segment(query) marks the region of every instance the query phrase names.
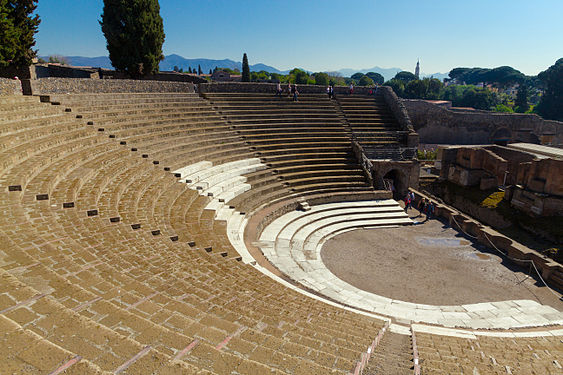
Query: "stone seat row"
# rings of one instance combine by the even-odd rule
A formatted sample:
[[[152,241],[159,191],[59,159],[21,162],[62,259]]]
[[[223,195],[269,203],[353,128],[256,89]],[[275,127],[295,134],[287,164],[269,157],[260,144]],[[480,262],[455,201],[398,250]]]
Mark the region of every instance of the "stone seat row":
[[[481,374],[559,374],[563,372],[560,362],[563,354],[561,337],[554,336],[509,338],[479,336],[475,339],[471,339],[417,333],[417,341],[423,373],[473,373],[477,372]]]
[[[46,226],[46,230],[42,229],[38,231],[34,229],[34,233],[39,234],[38,238],[52,238],[50,234],[52,229],[59,227],[64,229],[70,238],[76,238],[77,244],[79,238],[84,238],[83,236],[88,233],[92,234],[85,238],[93,239],[103,233],[103,236],[110,236],[110,232],[112,232],[111,226],[109,223],[105,225],[105,228],[95,223],[98,221],[97,217],[101,218],[102,215],[98,215],[95,217],[90,218],[85,215],[81,217],[76,217],[75,213],[77,208],[82,207],[80,204],[80,199],[77,200],[77,206],[73,209],[72,207],[68,212],[61,208],[57,208],[58,213],[54,214],[51,207],[49,208],[48,202],[43,203],[39,202],[31,202],[25,203],[31,208],[35,207],[36,210],[39,204],[41,217],[45,214],[52,215],[42,220],[36,220],[32,226],[39,225],[40,222]],[[111,248],[117,244],[119,237],[116,237],[115,242],[110,240],[106,242],[100,242],[97,246],[95,241],[93,245],[104,251],[104,254],[108,255],[107,248]],[[126,192],[122,192],[129,202],[132,198],[135,202],[135,197],[139,194],[135,194],[128,196]],[[81,196],[86,197],[89,195],[88,191],[84,189],[80,189],[84,192],[83,196],[80,192],[76,195],[79,197]],[[48,218],[53,216],[57,218],[56,221],[61,224],[53,226],[53,220]],[[144,254],[149,254],[151,250],[154,251],[150,246],[144,250],[142,250]],[[154,169],[154,165],[150,166],[150,163],[145,163],[144,169],[148,169],[148,167]],[[112,263],[113,264],[122,259],[114,257]],[[123,227],[120,223],[115,224],[122,227],[120,231],[126,230],[127,227]],[[131,186],[132,191],[137,191],[139,187]],[[77,231],[83,234],[79,237],[75,236]],[[219,259],[211,257],[214,263],[220,260]],[[114,176],[112,175],[107,175],[104,179],[108,179]],[[82,185],[82,187],[86,187],[89,185],[87,182]],[[132,271],[133,273],[141,271],[137,266],[136,271]],[[83,229],[80,229],[80,225],[85,225],[88,224],[88,226],[84,226]],[[36,238],[35,236],[31,236],[26,239]],[[19,220],[20,220],[26,216],[21,215]],[[66,223],[76,223],[70,226]],[[146,262],[144,264],[139,262],[145,267],[147,266]],[[79,170],[80,166],[77,166],[76,170]],[[152,237],[145,238],[144,235],[145,241]],[[206,252],[201,254],[207,256]],[[166,249],[166,247],[162,247],[162,250]],[[92,267],[92,271],[97,268]],[[77,226],[76,222],[81,224]],[[129,240],[127,243],[132,244]],[[116,171],[112,172],[108,171],[106,172],[112,173]],[[139,246],[137,242],[135,246]],[[126,256],[126,252],[122,255]],[[122,235],[126,232],[122,232],[121,231]],[[137,171],[141,173],[141,170]],[[149,174],[153,174],[150,171]],[[104,174],[100,174],[101,177]],[[85,209],[88,206],[84,206]],[[118,256],[121,254],[115,254]],[[135,175],[136,173],[131,174]],[[147,182],[148,180],[144,181]]]

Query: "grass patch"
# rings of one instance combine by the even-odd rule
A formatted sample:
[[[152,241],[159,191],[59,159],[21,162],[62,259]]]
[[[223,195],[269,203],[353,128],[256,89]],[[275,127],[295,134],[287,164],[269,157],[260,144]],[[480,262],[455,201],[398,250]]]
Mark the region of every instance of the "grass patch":
[[[491,194],[483,200],[480,204],[481,207],[491,208],[492,209],[496,208],[503,199],[505,195],[505,191],[499,191]]]

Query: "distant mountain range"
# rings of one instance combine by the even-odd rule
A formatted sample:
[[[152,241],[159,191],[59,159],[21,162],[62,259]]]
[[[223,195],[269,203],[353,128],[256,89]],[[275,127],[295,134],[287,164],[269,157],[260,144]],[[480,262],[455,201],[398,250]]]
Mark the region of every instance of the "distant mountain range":
[[[237,69],[241,70],[242,63],[228,59],[218,60],[201,58],[195,59],[188,59],[176,54],[167,55],[160,65],[161,71],[172,71],[175,66],[187,71],[189,67],[197,69],[200,65],[203,73],[207,73],[217,67],[222,68]],[[83,66],[98,67],[108,69],[113,69],[108,56],[93,57],[73,56],[65,56],[69,64],[73,66]],[[336,71],[345,77],[349,77],[353,74],[359,72],[363,73],[374,72],[381,74],[387,80],[393,78],[397,72],[404,70],[400,68],[381,68],[376,66],[368,69],[353,69],[347,68]],[[274,67],[260,63],[249,66],[251,71],[266,71],[270,73],[288,74],[290,70],[281,71]],[[423,72],[422,77],[433,77],[441,80],[449,76],[447,73],[424,74]],[[43,59],[48,60],[48,56],[42,56]]]

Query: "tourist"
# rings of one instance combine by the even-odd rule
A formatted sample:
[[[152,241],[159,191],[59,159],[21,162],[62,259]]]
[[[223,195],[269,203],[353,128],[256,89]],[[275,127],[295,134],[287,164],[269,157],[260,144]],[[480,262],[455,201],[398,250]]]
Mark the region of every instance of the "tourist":
[[[427,211],[427,218],[425,219],[432,219],[435,210],[435,206],[433,202],[431,201],[429,201]]]
[[[331,96],[330,91],[330,86],[331,85],[327,86],[326,91],[327,95],[329,98],[330,100]]]
[[[282,97],[282,88],[280,83],[278,81],[276,91],[276,96]]]
[[[288,82],[288,97],[290,97],[292,93],[292,87],[290,82]]]
[[[293,93],[293,101],[296,102],[298,101],[298,97],[299,93],[297,88],[297,84],[294,84],[293,89],[292,87]]]
[[[349,91],[350,95],[352,95],[354,91],[354,87],[352,83],[351,83],[349,87]]]
[[[405,211],[406,213],[411,206],[411,198],[409,193],[408,192],[404,199],[405,209]]]

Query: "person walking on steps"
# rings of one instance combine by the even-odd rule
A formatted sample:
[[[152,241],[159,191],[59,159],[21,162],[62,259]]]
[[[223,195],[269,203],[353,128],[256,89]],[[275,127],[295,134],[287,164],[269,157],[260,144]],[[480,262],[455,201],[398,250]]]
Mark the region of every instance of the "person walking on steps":
[[[282,97],[282,88],[280,83],[278,81],[276,89],[276,96]]]
[[[354,87],[352,83],[351,83],[349,87],[349,94],[352,95],[354,91]]]
[[[288,97],[290,97],[292,93],[292,87],[290,82],[288,82]]]
[[[293,89],[292,87],[293,93],[293,101],[296,102],[298,101],[298,97],[299,93],[297,88],[297,84],[294,84]]]

